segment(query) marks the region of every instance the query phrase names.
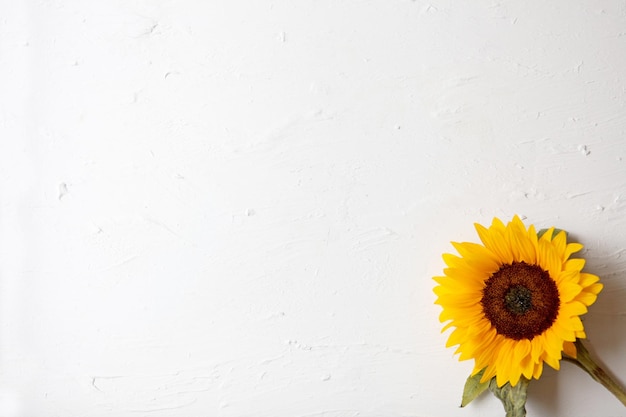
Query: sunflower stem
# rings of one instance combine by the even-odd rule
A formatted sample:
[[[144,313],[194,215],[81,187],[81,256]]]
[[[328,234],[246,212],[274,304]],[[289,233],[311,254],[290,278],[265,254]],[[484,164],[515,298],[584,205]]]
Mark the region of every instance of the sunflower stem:
[[[490,380],[489,388],[495,396],[501,400],[506,412],[506,417],[526,417],[526,412],[525,405],[527,397],[527,390],[530,381],[523,377],[520,380],[515,386],[511,386],[508,382],[501,387],[498,387],[495,377]]]
[[[589,352],[583,344],[581,340],[577,339],[575,343],[577,351],[577,358],[572,358],[565,355],[563,359],[575,364],[584,370],[596,381],[601,384],[611,392],[622,404],[626,406],[626,392],[623,387],[598,365],[592,358]]]

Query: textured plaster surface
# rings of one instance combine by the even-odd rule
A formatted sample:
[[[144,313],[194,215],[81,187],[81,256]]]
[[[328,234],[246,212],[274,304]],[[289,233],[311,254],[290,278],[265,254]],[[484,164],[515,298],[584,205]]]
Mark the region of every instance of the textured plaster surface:
[[[0,4],[0,415],[4,417],[197,417],[352,417],[501,416],[501,405],[489,395],[460,410],[460,393],[472,363],[458,363],[440,330],[431,277],[442,272],[441,253],[453,251],[449,241],[476,241],[472,223],[520,214],[528,224],[565,228],[584,245],[588,270],[601,276],[606,288],[584,320],[594,353],[626,384],[626,7],[623,1],[439,1],[405,0],[239,1],[145,0],[131,1],[25,0]],[[564,364],[560,372],[549,370],[530,387],[529,416],[626,416],[624,407],[574,366]]]

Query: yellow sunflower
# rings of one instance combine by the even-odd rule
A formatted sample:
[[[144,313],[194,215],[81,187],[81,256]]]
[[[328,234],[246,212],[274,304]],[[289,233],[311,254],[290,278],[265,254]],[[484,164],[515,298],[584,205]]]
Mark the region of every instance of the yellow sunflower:
[[[563,352],[572,357],[576,357],[575,339],[586,337],[580,315],[587,313],[587,307],[594,303],[602,287],[598,277],[581,271],[585,263],[584,259],[569,259],[572,254],[581,250],[583,246],[577,243],[567,243],[565,232],[556,233],[553,227],[539,237],[532,224],[528,229],[516,215],[507,225],[495,217],[489,229],[477,224],[476,229],[483,244],[451,242],[460,255],[444,254],[443,258],[447,266],[443,276],[433,277],[438,284],[434,289],[437,299],[435,303],[444,308],[439,318],[442,323],[448,322],[442,331],[454,327],[445,346],[458,346],[459,360],[475,359],[472,375],[484,370],[481,382],[486,382],[495,376],[499,388],[508,382],[515,387],[522,376],[528,379],[541,377],[544,362],[558,371]]]

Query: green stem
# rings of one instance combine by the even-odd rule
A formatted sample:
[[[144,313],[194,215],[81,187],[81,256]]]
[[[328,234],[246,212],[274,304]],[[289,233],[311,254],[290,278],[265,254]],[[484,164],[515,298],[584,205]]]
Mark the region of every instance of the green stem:
[[[626,406],[626,392],[623,387],[619,384],[596,363],[594,361],[591,357],[589,351],[585,348],[580,339],[577,339],[575,343],[577,350],[577,358],[572,358],[568,356],[564,356],[563,359],[575,364],[587,372],[593,379],[601,384],[611,392],[622,404]]]

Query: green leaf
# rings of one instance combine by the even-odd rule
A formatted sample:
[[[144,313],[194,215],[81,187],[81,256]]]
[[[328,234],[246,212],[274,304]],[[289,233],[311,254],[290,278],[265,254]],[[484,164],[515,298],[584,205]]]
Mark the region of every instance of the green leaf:
[[[513,387],[508,382],[501,387],[498,388],[495,377],[490,381],[489,388],[495,396],[501,400],[505,409],[506,417],[526,417],[525,403],[526,404],[528,386],[530,381],[522,376],[517,385]]]
[[[462,399],[461,407],[465,407],[467,405],[472,401],[483,393],[489,386],[489,381],[481,383],[480,380],[485,370],[483,369],[475,375],[467,378],[464,388]]]
[[[540,238],[550,229],[540,229],[537,233],[538,238]],[[563,231],[565,230],[561,229],[555,228],[553,232],[552,237],[553,238],[558,235],[561,231]],[[566,235],[567,238],[567,231],[565,231]]]

